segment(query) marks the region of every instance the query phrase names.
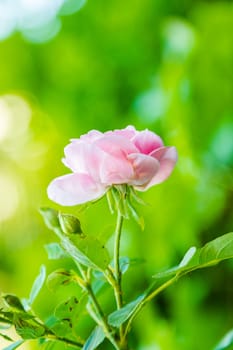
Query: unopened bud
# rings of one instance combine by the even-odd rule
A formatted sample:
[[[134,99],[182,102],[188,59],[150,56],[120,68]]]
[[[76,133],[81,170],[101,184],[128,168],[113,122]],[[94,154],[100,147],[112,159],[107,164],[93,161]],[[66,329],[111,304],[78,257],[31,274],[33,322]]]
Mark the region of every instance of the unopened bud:
[[[58,217],[59,221],[62,231],[66,234],[81,234],[82,232],[80,221],[74,216],[70,214],[65,214],[59,213]]]

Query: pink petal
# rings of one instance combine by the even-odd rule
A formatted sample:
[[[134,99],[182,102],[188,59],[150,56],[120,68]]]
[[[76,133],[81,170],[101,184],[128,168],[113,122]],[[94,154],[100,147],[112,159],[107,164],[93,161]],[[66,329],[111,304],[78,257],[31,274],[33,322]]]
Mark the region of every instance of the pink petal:
[[[105,153],[101,167],[100,172],[100,176],[101,182],[110,185],[115,184],[119,184],[128,183],[129,179],[133,178],[134,172],[134,171],[130,161],[127,160],[125,156],[116,157],[106,154]]]
[[[122,136],[130,140],[139,132],[137,131],[136,131],[135,127],[130,125],[125,128],[123,129],[117,129],[113,131],[109,131],[104,134],[106,135],[115,135]]]
[[[85,165],[84,165],[81,157],[79,156],[80,152],[80,140],[74,140],[64,148],[65,158],[62,159],[64,165],[71,169],[74,172],[86,172]]]
[[[84,173],[88,174],[94,179],[98,182],[100,178],[99,176],[101,164],[103,160],[105,153],[100,149],[93,144],[83,142],[79,141],[80,142],[74,142],[65,147],[65,150],[64,150],[66,158],[63,159],[63,163],[70,168],[73,172]]]
[[[137,153],[139,154],[131,154],[127,157],[132,163],[133,169],[134,167],[134,178],[128,183],[131,185],[143,187],[148,184],[155,175],[159,169],[159,162],[155,159],[154,158],[147,155],[141,154]]]
[[[91,177],[85,174],[67,174],[69,175],[62,176],[57,178],[50,183],[47,190],[48,196],[51,200],[59,204],[66,206],[70,206],[80,204],[97,199],[104,195],[107,189],[107,187],[99,184],[93,181]]]
[[[161,138],[159,136],[152,132],[148,130],[146,130],[139,132],[132,140],[132,141],[141,153],[145,154],[149,154],[153,151],[163,146],[163,142]]]
[[[80,138],[73,138],[69,140],[72,142],[79,142],[80,140],[84,142],[88,142],[91,143],[102,136],[103,134],[103,133],[97,130],[94,129],[92,130],[87,133],[80,136]]]
[[[160,165],[160,167],[157,173],[148,184],[145,189],[147,189],[154,185],[158,184],[164,181],[168,178],[172,171],[176,163],[177,159],[177,152],[175,147],[161,147],[160,149],[156,150],[149,155],[159,161]]]
[[[90,131],[86,134],[80,136],[80,140],[84,141],[85,142],[93,142],[99,138],[103,136],[103,133],[97,130],[92,130]]]
[[[108,154],[118,157],[122,157],[130,153],[135,153],[139,151],[137,149],[131,141],[124,137],[119,135],[115,135],[113,134],[111,135],[106,135],[103,137],[95,141],[95,145]]]

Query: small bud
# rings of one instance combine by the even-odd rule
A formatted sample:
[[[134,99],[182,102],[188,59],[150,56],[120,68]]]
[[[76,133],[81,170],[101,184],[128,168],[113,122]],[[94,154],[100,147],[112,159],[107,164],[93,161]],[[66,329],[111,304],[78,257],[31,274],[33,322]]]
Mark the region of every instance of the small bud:
[[[82,232],[81,226],[80,225],[80,221],[74,216],[70,214],[65,214],[59,213],[58,217],[61,229],[66,234],[81,234]]]
[[[5,295],[3,297],[8,306],[16,309],[20,311],[25,311],[23,306],[20,300],[17,296],[9,294]]]

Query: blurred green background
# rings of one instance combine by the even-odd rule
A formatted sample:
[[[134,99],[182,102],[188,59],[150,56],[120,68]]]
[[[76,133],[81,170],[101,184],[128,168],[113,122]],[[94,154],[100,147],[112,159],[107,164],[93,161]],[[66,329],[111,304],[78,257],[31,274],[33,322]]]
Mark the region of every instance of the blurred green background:
[[[133,125],[140,130],[147,128],[162,136],[166,145],[176,145],[179,155],[179,161],[171,177],[164,183],[140,195],[149,205],[139,209],[145,217],[145,229],[142,233],[135,223],[125,222],[122,255],[146,258],[146,262],[125,275],[124,284],[126,301],[130,301],[150,283],[151,275],[176,264],[191,245],[199,246],[216,237],[232,230],[233,162],[233,1],[131,0],[65,1],[54,1],[56,9],[44,9],[44,1],[24,1],[25,8],[31,10],[20,21],[14,16],[20,13],[14,0],[4,20],[4,0],[0,5],[0,93],[0,291],[13,293],[26,298],[42,263],[46,264],[48,273],[61,266],[63,262],[48,261],[44,245],[57,239],[46,229],[38,212],[39,206],[57,206],[49,201],[46,194],[47,185],[53,178],[69,172],[62,164],[63,149],[70,139],[77,137],[91,129],[106,130]],[[233,261],[227,261],[216,267],[197,272],[178,282],[146,307],[135,321],[131,339],[134,350],[211,350],[233,326]],[[115,217],[108,213],[104,199],[79,215],[87,232],[96,233],[108,226],[112,231]],[[57,302],[65,300],[71,293],[68,287],[52,294],[45,286],[35,304],[35,311],[45,320]],[[21,349],[40,349],[35,342],[28,342]],[[82,327],[88,335],[92,325],[87,319]],[[65,208],[64,211],[78,214],[78,208]],[[106,308],[110,308],[108,295],[105,297]],[[0,340],[0,348],[4,347],[6,341]],[[110,349],[105,342],[101,349]],[[60,344],[57,350],[65,348]]]

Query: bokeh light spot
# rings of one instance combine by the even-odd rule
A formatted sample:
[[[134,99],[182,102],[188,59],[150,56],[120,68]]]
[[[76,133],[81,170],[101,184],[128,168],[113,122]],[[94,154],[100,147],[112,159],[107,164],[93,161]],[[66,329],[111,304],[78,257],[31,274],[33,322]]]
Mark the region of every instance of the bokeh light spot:
[[[26,40],[35,43],[41,43],[46,42],[51,39],[56,35],[57,35],[61,27],[61,22],[59,16],[73,14],[83,7],[87,0],[54,0],[50,1],[44,0],[0,0],[0,40],[3,40],[7,38],[12,34],[17,31],[21,32]]]
[[[61,8],[60,12],[58,12],[62,15],[69,15],[74,13],[81,9],[85,4],[86,2],[86,0],[66,0]]]
[[[215,156],[219,161],[221,163],[228,165],[232,165],[233,163],[233,123],[226,123],[221,126],[221,127],[217,132],[213,140],[212,145],[212,150]]]
[[[25,133],[28,128],[31,116],[31,111],[30,107],[24,99],[18,96],[14,95],[5,95],[0,97],[0,142],[2,142],[9,139],[14,138]]]
[[[189,24],[185,22],[178,19],[174,19],[167,22],[164,27],[164,57],[170,60],[170,59],[185,60],[194,47],[196,39],[194,30]]]
[[[46,42],[50,40],[57,35],[60,30],[61,26],[61,22],[58,18],[54,18],[53,20],[46,22],[48,23],[43,23],[39,26],[32,28],[26,28],[22,30],[23,35],[25,39],[29,40],[31,42],[38,43],[42,43]]]
[[[1,192],[0,201],[0,222],[8,219],[12,217],[15,213],[18,207],[19,203],[19,194],[16,181],[15,180],[10,173],[6,172],[1,172],[0,175],[0,194]]]

